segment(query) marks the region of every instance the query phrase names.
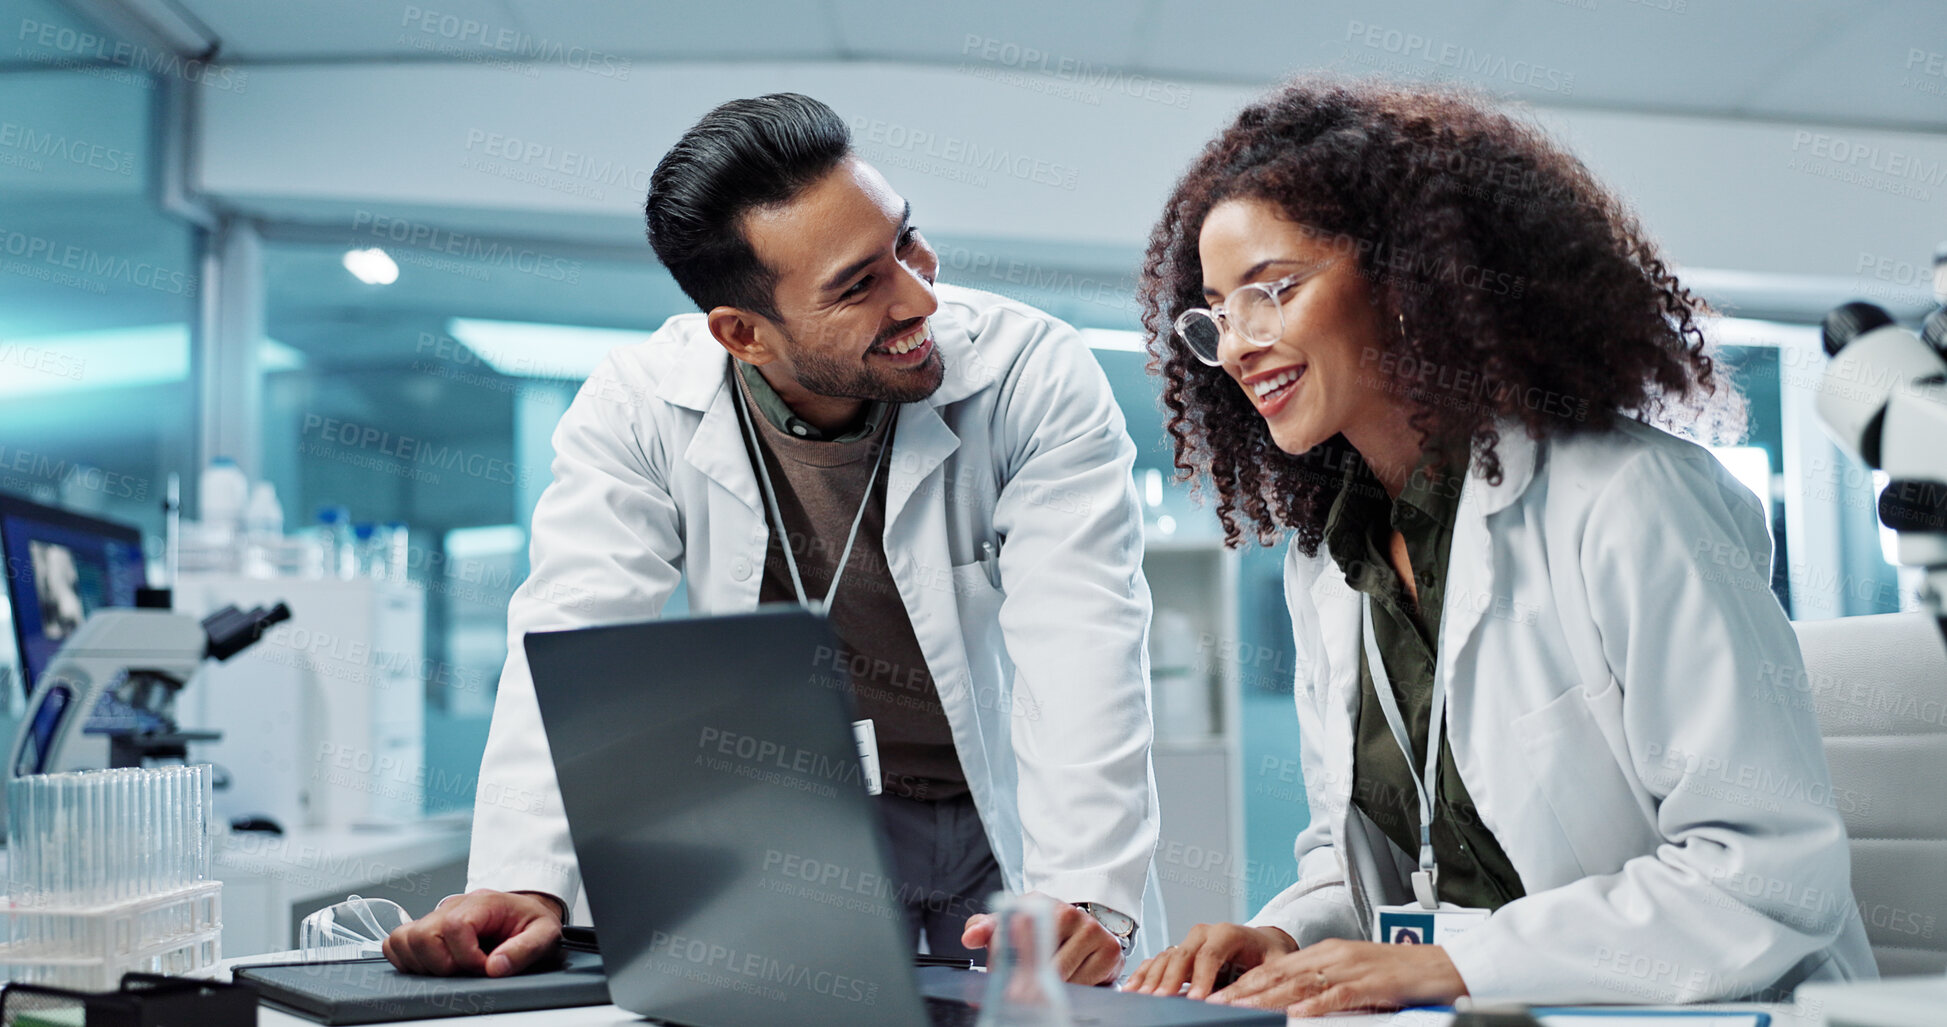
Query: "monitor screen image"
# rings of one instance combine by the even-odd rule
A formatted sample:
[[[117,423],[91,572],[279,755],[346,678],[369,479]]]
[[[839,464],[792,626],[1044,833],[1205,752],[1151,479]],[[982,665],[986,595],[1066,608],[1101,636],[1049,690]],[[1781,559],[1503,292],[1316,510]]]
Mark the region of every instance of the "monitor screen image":
[[[101,568],[91,563],[77,564],[72,547],[57,543],[29,540],[29,550],[41,625],[41,637],[51,642],[59,642],[78,630],[90,607],[101,605],[99,598],[102,594]],[[84,603],[84,591],[89,596],[98,598],[92,603]],[[84,566],[90,573],[84,587],[82,576]]]
[[[134,607],[137,591],[146,581],[139,531],[132,527],[34,503],[11,496],[0,496],[0,548],[4,548],[10,605],[23,685],[28,694],[61,645],[79,629],[89,614],[100,607]]]

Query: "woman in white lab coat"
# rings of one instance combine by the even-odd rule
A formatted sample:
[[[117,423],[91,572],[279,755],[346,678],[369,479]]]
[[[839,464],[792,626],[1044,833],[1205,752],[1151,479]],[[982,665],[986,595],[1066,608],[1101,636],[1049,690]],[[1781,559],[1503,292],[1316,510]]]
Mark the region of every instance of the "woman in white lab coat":
[[[1150,240],[1142,289],[1180,468],[1208,478],[1230,541],[1290,534],[1285,587],[1298,655],[1294,689],[1310,823],[1296,840],[1296,881],[1245,925],[1200,925],[1132,975],[1131,989],[1318,1012],[1475,1000],[1671,1002],[1782,994],[1804,980],[1871,977],[1876,972],[1850,890],[1848,842],[1811,709],[1792,700],[1804,668],[1793,631],[1772,593],[1766,511],[1706,450],[1655,425],[1717,439],[1741,431],[1743,404],[1702,343],[1703,305],[1676,280],[1632,216],[1537,129],[1452,92],[1301,79],[1245,109],[1184,174]],[[1377,915],[1434,908],[1447,912],[1424,945],[1376,944]]]

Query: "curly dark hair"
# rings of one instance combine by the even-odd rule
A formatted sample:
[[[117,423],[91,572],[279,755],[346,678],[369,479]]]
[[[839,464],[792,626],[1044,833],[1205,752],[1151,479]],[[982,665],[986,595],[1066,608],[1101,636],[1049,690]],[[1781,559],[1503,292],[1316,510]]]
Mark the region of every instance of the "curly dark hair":
[[[1153,373],[1165,375],[1163,398],[1180,480],[1209,478],[1228,545],[1241,543],[1240,513],[1263,544],[1294,530],[1303,553],[1315,554],[1347,460],[1359,458],[1341,435],[1297,457],[1279,451],[1262,419],[1227,373],[1200,363],[1171,331],[1180,311],[1205,305],[1198,242],[1204,219],[1218,202],[1242,198],[1273,203],[1311,236],[1354,258],[1385,323],[1403,325],[1378,363],[1383,387],[1404,399],[1424,450],[1470,458],[1489,481],[1501,480],[1497,423],[1518,420],[1534,438],[1608,429],[1624,415],[1720,441],[1743,434],[1745,401],[1708,352],[1700,322],[1711,311],[1674,276],[1631,212],[1539,128],[1460,90],[1305,76],[1245,108],[1184,172],[1151,235],[1141,272],[1140,293]]]

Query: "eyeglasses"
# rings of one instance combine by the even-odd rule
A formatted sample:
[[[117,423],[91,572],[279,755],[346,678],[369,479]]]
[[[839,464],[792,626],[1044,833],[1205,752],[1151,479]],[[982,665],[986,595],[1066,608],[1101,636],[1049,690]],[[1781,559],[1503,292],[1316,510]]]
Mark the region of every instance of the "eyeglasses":
[[[1229,294],[1223,303],[1210,308],[1192,308],[1181,313],[1174,322],[1175,333],[1199,360],[1210,366],[1221,366],[1219,351],[1223,332],[1228,328],[1237,331],[1241,338],[1259,348],[1268,347],[1281,337],[1285,328],[1281,297],[1286,291],[1321,272],[1334,261],[1328,260],[1269,283],[1253,283],[1241,286]]]

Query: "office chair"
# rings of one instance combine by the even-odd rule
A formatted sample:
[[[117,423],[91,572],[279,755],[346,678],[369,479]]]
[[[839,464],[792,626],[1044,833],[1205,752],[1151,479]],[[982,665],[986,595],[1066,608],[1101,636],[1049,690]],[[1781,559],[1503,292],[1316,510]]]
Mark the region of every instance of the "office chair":
[[[1902,612],[1795,623],[1808,674],[1801,682],[1765,681],[1766,694],[1781,701],[1812,704],[1823,735],[1833,783],[1832,802],[1842,814],[1851,838],[1853,891],[1882,977],[1943,973],[1947,968],[1947,648],[1931,615]]]

